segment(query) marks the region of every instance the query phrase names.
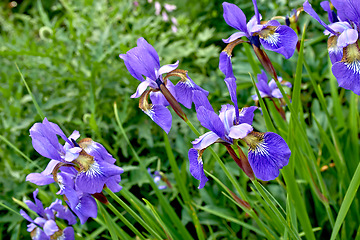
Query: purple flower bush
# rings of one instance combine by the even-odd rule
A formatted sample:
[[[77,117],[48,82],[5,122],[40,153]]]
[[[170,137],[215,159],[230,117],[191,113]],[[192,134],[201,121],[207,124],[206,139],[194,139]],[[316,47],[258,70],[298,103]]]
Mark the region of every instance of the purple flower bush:
[[[329,2],[325,1],[320,4],[326,12],[327,11],[330,24],[326,24],[313,9],[310,3],[307,0],[303,5],[305,13],[306,12],[321,24],[326,29],[323,34],[329,35],[328,42],[328,51],[330,59],[333,65],[332,67],[332,71],[338,82],[340,87],[353,91],[355,94],[360,95],[360,51],[358,43],[359,38],[360,18],[360,5],[358,1],[354,0],[345,1],[337,0],[330,1],[337,11],[337,15],[330,7]]]
[[[71,240],[75,239],[74,236],[74,230],[71,226],[62,229],[58,226],[56,222],[56,218],[62,219],[67,221],[68,225],[72,225],[76,223],[76,217],[67,207],[62,205],[61,200],[58,199],[54,202],[48,207],[44,209],[42,202],[36,197],[39,191],[37,188],[33,193],[33,196],[35,203],[29,200],[24,201],[29,208],[29,209],[35,212],[38,216],[36,219],[32,219],[24,210],[20,210],[20,214],[29,222],[27,231],[30,232],[32,239],[37,240],[43,240],[58,239]]]
[[[96,218],[97,214],[97,207],[96,202],[92,195],[100,194],[105,186],[114,192],[122,190],[119,184],[121,180],[120,174],[124,171],[114,164],[116,160],[112,157],[102,145],[89,138],[84,138],[77,143],[76,141],[80,136],[79,131],[74,131],[68,138],[57,125],[49,121],[45,118],[42,123],[35,123],[30,129],[30,134],[34,149],[41,155],[51,160],[44,171],[40,173],[30,173],[26,178],[26,180],[40,186],[57,182],[60,189],[57,194],[63,195],[71,209],[80,219],[81,224],[85,223],[89,217]],[[63,146],[59,141],[58,135],[66,142]]]

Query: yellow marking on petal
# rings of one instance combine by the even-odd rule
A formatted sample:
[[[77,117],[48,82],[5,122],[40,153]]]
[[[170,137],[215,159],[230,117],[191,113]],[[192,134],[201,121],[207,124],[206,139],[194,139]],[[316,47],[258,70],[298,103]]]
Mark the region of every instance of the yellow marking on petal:
[[[84,172],[88,171],[91,167],[91,165],[95,162],[93,156],[87,154],[83,149],[80,153],[79,157],[75,160],[79,165],[80,167],[80,172]]]
[[[346,47],[343,50],[343,57],[341,61],[343,62],[350,63],[360,60],[360,50],[357,43],[353,43],[355,44],[350,44]]]
[[[271,26],[269,26],[259,32],[259,37],[265,40],[271,44],[272,45],[276,45],[276,47],[279,41],[279,38],[280,34],[276,32],[277,27]]]
[[[146,112],[147,111],[151,109],[152,107],[152,103],[151,105],[148,101],[148,97],[151,91],[152,90],[147,90],[140,96],[139,103],[139,108]]]
[[[244,138],[243,139],[249,147],[250,150],[253,151],[257,152],[260,151],[262,152],[266,150],[264,144],[264,133],[254,132],[252,132],[249,134]]]

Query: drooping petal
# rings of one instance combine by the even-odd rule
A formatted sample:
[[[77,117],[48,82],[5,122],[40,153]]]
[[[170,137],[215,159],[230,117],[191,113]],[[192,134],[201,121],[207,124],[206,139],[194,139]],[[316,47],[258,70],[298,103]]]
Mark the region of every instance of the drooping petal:
[[[192,99],[195,105],[196,112],[200,106],[202,106],[209,110],[214,112],[214,110],[209,101],[207,97],[208,93],[204,93],[203,91],[195,90],[193,92]]]
[[[341,61],[341,60],[343,56],[343,48],[339,48],[337,44],[337,42],[338,36],[334,35],[332,37],[331,35],[328,39],[327,46],[328,44],[328,51],[331,62],[333,64],[336,62]]]
[[[259,108],[255,106],[251,106],[249,107],[245,107],[240,110],[240,114],[239,121],[240,125],[242,123],[246,123],[250,125],[252,125],[253,120],[254,116],[254,111]]]
[[[206,148],[217,141],[219,138],[220,137],[216,134],[210,131],[202,135],[193,141],[192,140],[193,147],[194,149],[201,150]]]
[[[104,161],[95,161],[87,166],[85,170],[80,172],[77,176],[75,182],[76,188],[81,191],[89,194],[100,193],[102,190],[106,181],[111,177],[123,173],[123,169],[119,167]]]
[[[286,143],[282,137],[275,133],[270,132],[264,133],[253,133],[243,138],[249,147],[248,158],[252,169],[256,177],[264,181],[272,180],[278,177],[280,169],[287,165],[291,154],[291,152]]]
[[[122,188],[123,187],[119,185],[119,184],[121,180],[121,176],[120,175],[117,175],[113,176],[109,178],[108,179],[105,183],[108,188],[113,192],[119,192]]]
[[[274,29],[271,29],[274,27],[271,27],[264,29],[260,32],[259,31],[260,41],[261,43],[265,49],[276,52],[281,54],[287,59],[291,57],[294,53],[298,39],[297,35],[294,30],[287,26],[282,25],[280,26],[279,26]]]
[[[84,224],[87,220],[89,217],[96,218],[97,216],[97,205],[95,200],[90,195],[86,194],[81,197],[79,202],[77,206],[73,208],[72,209],[75,214],[79,217],[81,225],[82,224]]]
[[[351,44],[355,43],[358,39],[358,34],[357,30],[353,29],[345,29],[340,35],[337,40],[337,44],[339,48],[343,48],[350,44]]]
[[[331,33],[335,35],[336,35],[336,32],[332,30],[329,26],[322,21],[318,15],[314,10],[311,5],[308,1],[309,0],[306,0],[303,5],[304,11],[314,18],[316,20],[326,29]]]
[[[246,33],[242,32],[235,32],[235,33],[230,36],[230,37],[226,39],[222,39],[224,43],[229,43],[235,40],[247,35]]]
[[[158,125],[167,133],[170,131],[172,122],[172,116],[170,112],[165,106],[161,105],[152,105],[151,108],[143,112],[146,114]]]
[[[360,58],[356,59],[352,59],[347,61],[343,61],[337,62],[332,66],[332,72],[336,78],[339,84],[339,86],[349,90],[353,91],[355,94],[360,95]],[[348,47],[343,49],[345,51],[344,56],[349,54],[348,52],[348,48],[353,45],[348,45]]]
[[[23,217],[28,221],[32,223],[33,223],[33,219],[22,209],[20,211],[21,216]]]
[[[269,96],[271,93],[270,84],[268,84],[268,79],[266,74],[265,71],[262,70],[262,73],[257,75],[258,83],[256,83],[256,86],[260,92],[260,93],[262,92],[264,96],[265,95]]]
[[[146,80],[144,81],[139,84],[135,93],[131,95],[131,98],[136,98],[140,97],[147,88],[151,83],[151,81],[150,80]]]
[[[40,173],[29,173],[31,174],[27,175],[26,180],[39,186],[51,184],[51,183],[55,182],[52,175],[44,175]]]
[[[197,117],[203,127],[204,127],[215,133],[221,138],[225,140],[225,129],[223,124],[218,115],[214,112],[207,110],[205,107],[201,106],[197,109]]]
[[[48,121],[47,118],[44,118],[43,123],[44,126],[55,134],[59,136],[65,141],[72,146],[73,146],[73,143],[68,139],[64,133],[57,124],[53,123]]]
[[[208,179],[205,175],[203,167],[203,162],[201,156],[197,150],[193,148],[191,149],[190,149],[188,153],[189,163],[189,170],[191,174],[195,179],[200,180],[199,189],[203,188]]]
[[[56,201],[52,203],[49,207],[50,209],[56,211],[56,217],[59,218],[63,219],[67,221],[69,225],[72,225],[76,223],[77,221],[76,217],[69,209],[69,208],[61,204],[61,200],[57,199]]]
[[[229,137],[233,138],[234,139],[241,139],[245,137],[251,132],[253,131],[253,127],[250,125],[246,123],[241,123],[243,124],[237,125],[232,126],[229,132]]]
[[[246,22],[246,17],[242,10],[237,6],[234,4],[223,2],[223,7],[224,11],[223,16],[227,24],[232,27],[236,29],[245,33],[247,33]]]

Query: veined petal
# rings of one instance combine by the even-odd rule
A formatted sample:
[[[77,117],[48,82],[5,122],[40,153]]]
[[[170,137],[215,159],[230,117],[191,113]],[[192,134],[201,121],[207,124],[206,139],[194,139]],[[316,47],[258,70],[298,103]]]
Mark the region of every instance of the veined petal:
[[[342,21],[346,21],[345,20],[353,22],[358,25],[360,22],[360,1],[356,0],[345,0],[347,1],[341,0],[331,0],[331,2],[336,9],[338,15]]]
[[[264,133],[257,133],[253,132],[244,138],[244,141],[248,144],[249,148],[248,157],[250,165],[253,170],[256,177],[264,181],[274,180],[279,174],[279,170],[288,164],[291,152],[286,143],[282,137],[275,133],[270,132]]]
[[[179,102],[185,106],[186,108],[190,109],[192,105],[193,99],[192,101],[193,96],[193,92],[194,88],[193,83],[192,81],[180,81],[175,85],[175,89],[178,102]]]
[[[247,34],[243,32],[235,32],[235,33],[230,36],[230,37],[226,39],[222,39],[224,43],[229,43],[235,40],[244,36],[247,36]]]
[[[96,218],[97,216],[97,205],[95,200],[88,194],[86,194],[81,197],[79,202],[75,207],[71,208],[75,214],[79,217],[81,225],[82,224],[84,224],[87,220],[89,217]]]
[[[298,39],[297,35],[294,30],[287,26],[281,25],[282,26],[274,27],[269,27],[259,32],[260,40],[261,43],[265,49],[273,51],[281,54],[287,59],[291,57],[294,53]],[[274,28],[276,29],[271,29]]]
[[[200,106],[197,110],[197,117],[200,122],[202,126],[217,134],[219,137],[225,140],[225,129],[223,124],[219,117],[216,113],[209,110],[202,106]]]
[[[73,146],[73,143],[68,139],[64,133],[57,124],[53,123],[48,121],[47,118],[44,118],[43,122],[44,126],[55,134],[59,136],[66,142],[72,146]]]
[[[309,0],[306,0],[303,5],[304,11],[314,18],[316,20],[326,29],[331,33],[335,35],[336,35],[336,32],[332,30],[329,26],[322,21],[318,15],[314,10],[311,5],[308,1]]]
[[[358,34],[357,30],[353,29],[345,29],[340,35],[337,40],[337,44],[339,48],[343,48],[350,44],[351,44],[355,43],[358,39]]]
[[[240,114],[239,121],[240,125],[242,123],[246,123],[250,125],[252,125],[253,120],[254,116],[254,111],[259,108],[255,106],[251,106],[249,107],[245,107],[240,110]]]
[[[336,62],[332,67],[332,71],[338,82],[340,87],[353,91],[355,94],[360,95],[360,52],[359,48],[356,43],[347,46],[344,50],[344,54],[343,58],[340,62]]]
[[[57,212],[56,215],[57,218],[59,218],[63,219],[67,221],[69,225],[72,225],[76,223],[77,221],[77,220],[75,216],[69,209],[67,206],[62,205],[61,200],[57,199],[56,201],[52,203],[49,207],[50,209]]]
[[[217,141],[219,138],[219,136],[213,132],[210,131],[202,135],[198,138],[196,139],[192,142],[193,146],[194,149],[201,150],[206,148]]]
[[[159,76],[165,73],[168,73],[174,70],[178,67],[179,63],[179,61],[175,62],[177,63],[165,65],[161,67],[160,68],[158,72],[158,74]]]
[[[223,2],[223,7],[224,11],[223,16],[227,24],[232,27],[236,29],[245,33],[247,33],[246,22],[246,17],[245,15],[239,7],[234,4]]]
[[[197,150],[193,148],[191,149],[190,149],[188,153],[189,163],[189,170],[191,174],[195,179],[200,180],[200,184],[198,188],[200,189],[203,188],[208,179],[205,175],[203,167],[203,162],[201,156]]]
[[[237,113],[236,112],[236,108],[233,106],[229,104],[225,104],[227,105],[222,105],[221,109],[219,113],[219,117],[223,124],[225,128],[227,134],[229,134],[230,129],[235,123],[236,125],[236,114],[239,113],[239,111],[237,108]],[[238,114],[237,116],[239,116]]]
[[[246,123],[243,123],[239,125],[235,125],[231,127],[229,133],[229,137],[233,138],[234,139],[241,139],[245,137],[251,132],[253,131],[253,127],[250,125]]]
[[[167,133],[170,131],[172,122],[172,116],[170,112],[165,106],[161,105],[152,105],[150,109],[146,110],[143,110],[145,114],[146,114],[158,125]]]
[[[82,139],[79,143],[80,147],[87,153],[92,156],[98,161],[105,161],[109,163],[114,164],[116,161],[116,159],[112,157],[112,155],[106,150],[104,146],[99,143],[94,141],[90,138],[84,138],[86,139]]]

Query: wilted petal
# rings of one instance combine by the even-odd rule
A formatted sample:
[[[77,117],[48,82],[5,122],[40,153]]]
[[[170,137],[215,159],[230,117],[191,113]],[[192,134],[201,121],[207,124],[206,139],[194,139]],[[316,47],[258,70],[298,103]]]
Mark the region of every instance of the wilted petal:
[[[210,131],[202,135],[193,141],[192,140],[193,147],[194,149],[201,150],[206,148],[217,141],[219,138],[220,137],[216,134]]]
[[[234,4],[223,2],[223,7],[224,11],[223,16],[227,24],[232,27],[236,29],[245,33],[247,33],[246,22],[246,17],[242,10]]]
[[[200,180],[200,184],[198,188],[200,189],[203,188],[208,179],[205,175],[203,167],[203,163],[202,159],[197,150],[192,148],[193,149],[190,149],[188,153],[189,163],[189,170],[191,174],[195,179]]]
[[[172,116],[170,112],[167,108],[162,105],[152,105],[152,107],[144,112],[146,114],[158,125],[167,133],[170,131],[172,122]]]
[[[225,135],[225,131],[224,126],[218,115],[214,112],[209,110],[202,106],[200,106],[197,110],[197,117],[200,122],[202,126],[217,134],[220,138],[224,139]]]
[[[241,139],[245,137],[251,132],[253,131],[253,127],[250,125],[246,123],[241,123],[243,124],[237,125],[232,126],[229,132],[229,137],[233,138],[234,139]]]
[[[283,167],[287,165],[291,154],[291,152],[286,143],[282,137],[275,133],[270,132],[264,133],[253,133],[254,134],[249,134],[244,140],[249,146],[249,150],[248,157],[250,165],[253,170],[256,177],[264,181],[274,180],[279,174],[279,170]]]
[[[273,51],[281,54],[287,59],[291,57],[294,53],[298,39],[297,35],[294,30],[287,26],[282,25],[277,27],[273,31],[272,27],[262,30],[259,34],[261,43],[265,49]]]

